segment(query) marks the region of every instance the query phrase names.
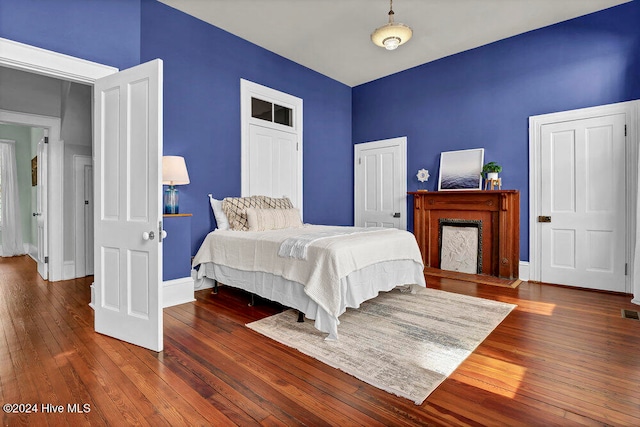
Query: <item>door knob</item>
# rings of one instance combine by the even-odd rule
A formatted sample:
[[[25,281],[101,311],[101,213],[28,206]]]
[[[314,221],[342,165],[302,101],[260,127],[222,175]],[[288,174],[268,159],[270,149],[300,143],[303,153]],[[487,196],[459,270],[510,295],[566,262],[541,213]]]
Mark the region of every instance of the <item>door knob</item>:
[[[33,218],[34,217],[39,216],[42,214],[40,213],[34,213],[36,212],[32,213]]]
[[[143,232],[142,235],[143,240],[147,241],[148,240],[153,240],[155,236],[154,230],[149,232]]]
[[[395,212],[393,215],[394,218],[399,218],[401,217],[401,213],[399,212]]]

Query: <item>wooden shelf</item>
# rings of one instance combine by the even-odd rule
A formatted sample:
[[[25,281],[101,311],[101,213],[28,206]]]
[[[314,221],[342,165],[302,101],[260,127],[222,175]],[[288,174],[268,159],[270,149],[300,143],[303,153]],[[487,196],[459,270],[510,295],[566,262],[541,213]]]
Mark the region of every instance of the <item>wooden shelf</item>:
[[[483,227],[481,244],[482,252],[481,274],[512,280],[518,278],[519,258],[519,192],[515,190],[463,190],[461,191],[409,192],[414,198],[414,232],[426,267],[440,268],[439,225],[441,219],[466,220],[481,221]]]

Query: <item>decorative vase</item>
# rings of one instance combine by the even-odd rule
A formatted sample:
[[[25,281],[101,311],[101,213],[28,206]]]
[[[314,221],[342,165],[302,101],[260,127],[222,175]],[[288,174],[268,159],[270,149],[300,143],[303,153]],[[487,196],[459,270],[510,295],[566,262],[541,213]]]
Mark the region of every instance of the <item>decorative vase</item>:
[[[488,172],[487,175],[487,180],[497,180],[498,178],[498,172]]]

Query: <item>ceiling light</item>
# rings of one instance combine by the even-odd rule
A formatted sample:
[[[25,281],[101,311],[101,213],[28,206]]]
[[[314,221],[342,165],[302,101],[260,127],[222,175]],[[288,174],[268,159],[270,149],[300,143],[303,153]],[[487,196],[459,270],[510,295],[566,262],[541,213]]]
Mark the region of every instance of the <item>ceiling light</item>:
[[[378,46],[386,48],[388,50],[393,50],[405,43],[412,37],[412,29],[408,26],[404,24],[394,22],[394,13],[392,7],[393,0],[390,0],[389,22],[386,24],[376,29],[371,35],[372,42]]]

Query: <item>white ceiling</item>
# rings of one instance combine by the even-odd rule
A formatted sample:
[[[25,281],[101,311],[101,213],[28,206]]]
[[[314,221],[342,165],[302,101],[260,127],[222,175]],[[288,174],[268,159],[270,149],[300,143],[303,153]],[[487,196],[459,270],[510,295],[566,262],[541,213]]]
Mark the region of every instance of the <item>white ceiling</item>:
[[[413,38],[395,51],[387,51],[372,44],[370,37],[371,32],[388,21],[389,0],[158,0],[168,5],[216,26],[271,51],[350,86],[356,86],[415,66],[525,32],[624,3],[630,0],[398,0],[394,2],[395,21],[409,25],[413,30]]]

